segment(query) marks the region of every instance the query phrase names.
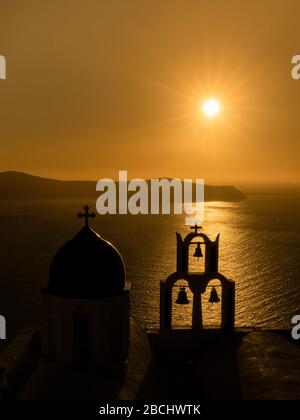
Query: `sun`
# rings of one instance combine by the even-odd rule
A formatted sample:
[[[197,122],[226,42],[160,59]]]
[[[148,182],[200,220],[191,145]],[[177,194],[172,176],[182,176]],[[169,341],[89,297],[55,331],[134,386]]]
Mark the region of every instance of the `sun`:
[[[211,118],[215,116],[220,112],[220,107],[221,109],[219,102],[215,99],[207,99],[202,105],[202,109],[205,115]]]

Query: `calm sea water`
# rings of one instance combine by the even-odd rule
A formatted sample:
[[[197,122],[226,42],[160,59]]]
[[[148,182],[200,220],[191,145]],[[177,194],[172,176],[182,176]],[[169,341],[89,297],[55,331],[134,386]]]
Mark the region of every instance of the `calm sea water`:
[[[206,204],[203,232],[214,238],[220,232],[220,272],[236,281],[236,326],[289,327],[292,316],[300,311],[300,196],[253,195],[241,203],[230,203],[212,202]],[[0,314],[6,315],[9,336],[15,335],[22,326],[38,325],[40,309],[40,290],[47,282],[49,264],[56,251],[81,228],[82,223],[75,216],[87,201],[83,200],[41,200],[24,202],[14,201],[0,201]],[[118,248],[124,257],[128,278],[132,283],[131,290],[132,314],[146,327],[157,327],[159,320],[159,281],[175,270],[176,231],[184,235],[190,230],[184,223],[184,216],[116,216],[98,216],[93,222],[94,229]],[[208,305],[209,292],[203,298],[205,325],[219,322],[219,305]],[[185,325],[191,320],[191,305],[182,306],[174,305],[174,324]],[[101,265],[94,281],[101,281]]]

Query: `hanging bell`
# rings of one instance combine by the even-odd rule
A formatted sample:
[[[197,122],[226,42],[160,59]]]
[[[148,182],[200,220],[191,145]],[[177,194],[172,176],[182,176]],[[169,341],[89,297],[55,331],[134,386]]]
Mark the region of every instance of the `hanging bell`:
[[[175,303],[178,304],[182,305],[189,304],[189,300],[188,300],[186,291],[184,286],[181,286],[179,291],[177,299]]]
[[[215,287],[212,287],[211,293],[210,295],[209,302],[213,304],[214,303],[216,303],[220,302],[220,299],[218,295],[217,291]]]
[[[199,241],[197,244],[197,248],[196,246],[194,254],[193,256],[199,259],[200,257],[204,257],[203,256],[201,248],[200,243]]]

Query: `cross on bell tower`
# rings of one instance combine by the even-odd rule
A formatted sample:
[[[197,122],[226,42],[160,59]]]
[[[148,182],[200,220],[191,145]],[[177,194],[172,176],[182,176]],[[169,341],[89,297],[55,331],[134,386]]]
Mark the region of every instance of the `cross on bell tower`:
[[[85,205],[84,208],[84,213],[80,212],[77,215],[77,216],[79,219],[84,218],[85,220],[85,226],[88,227],[89,223],[88,225],[89,218],[95,218],[96,216],[96,214],[94,212],[90,213],[89,212],[90,207],[87,205]]]
[[[202,228],[202,226],[198,226],[196,222],[195,225],[190,227],[190,229],[194,230],[197,235],[198,231],[198,230]]]

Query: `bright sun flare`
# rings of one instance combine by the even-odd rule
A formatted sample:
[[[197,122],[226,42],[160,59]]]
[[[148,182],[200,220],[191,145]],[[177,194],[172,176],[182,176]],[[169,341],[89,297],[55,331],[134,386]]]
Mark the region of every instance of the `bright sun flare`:
[[[214,99],[209,99],[204,102],[202,108],[203,112],[209,117],[213,117],[219,113],[220,109],[220,105],[218,101]]]

